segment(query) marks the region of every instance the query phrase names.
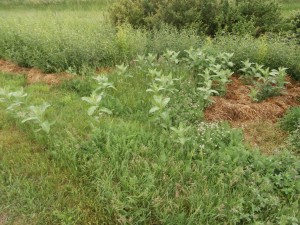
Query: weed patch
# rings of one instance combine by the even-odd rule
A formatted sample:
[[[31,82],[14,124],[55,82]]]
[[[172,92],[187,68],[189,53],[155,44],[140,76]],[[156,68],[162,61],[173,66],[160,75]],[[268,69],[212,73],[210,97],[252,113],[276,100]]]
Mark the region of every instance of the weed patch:
[[[137,56],[131,63],[125,61],[109,73],[103,71],[99,74],[88,72],[88,76],[55,86],[38,83],[26,86],[25,78],[21,76],[0,76],[1,86],[1,115],[0,149],[1,166],[0,181],[0,190],[5,193],[0,195],[0,209],[9,209],[9,217],[24,215],[26,223],[55,224],[81,224],[85,223],[112,224],[212,224],[235,223],[246,224],[276,222],[289,223],[299,220],[299,157],[287,151],[282,151],[270,156],[264,155],[244,144],[244,137],[241,129],[232,129],[227,122],[209,122],[203,120],[203,114],[207,115],[209,108],[203,113],[204,108],[218,106],[219,101],[237,100],[247,104],[271,104],[280,105],[278,115],[268,111],[262,118],[281,115],[299,96],[299,87],[292,82],[287,85],[287,96],[278,96],[268,99],[261,103],[253,103],[248,95],[242,91],[248,88],[230,71],[235,66],[231,59],[235,56],[228,53],[211,54],[196,48],[184,52],[168,51],[159,54],[146,54]],[[23,108],[29,105],[28,118],[22,121],[12,116]],[[20,131],[12,137],[7,129],[12,126]],[[241,100],[236,93],[244,93]],[[30,125],[25,120],[38,122]],[[50,129],[43,125],[47,120]],[[33,131],[42,128],[39,133]],[[10,113],[11,105],[14,110]],[[247,114],[249,118],[254,114]]]

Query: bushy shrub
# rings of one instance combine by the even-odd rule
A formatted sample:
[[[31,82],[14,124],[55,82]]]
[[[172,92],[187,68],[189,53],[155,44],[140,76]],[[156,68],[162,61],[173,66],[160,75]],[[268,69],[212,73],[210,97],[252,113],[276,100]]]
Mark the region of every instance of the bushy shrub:
[[[260,34],[265,32],[274,30],[279,23],[281,19],[280,20],[280,15],[279,8],[275,1],[255,0],[244,0],[239,3],[237,7],[237,14],[242,18],[247,20],[245,21],[253,20],[256,30],[256,35],[260,35]]]
[[[121,0],[112,5],[110,12],[110,17],[115,24],[128,22],[136,28],[139,27],[145,27],[149,28],[160,27],[162,23],[170,24],[180,29],[186,27],[193,27],[200,33],[205,33],[209,35],[215,35],[220,29],[232,32],[236,24],[240,24],[246,21],[252,21],[254,26],[254,32],[258,35],[264,32],[274,30],[280,19],[279,6],[272,1],[254,0],[231,1],[203,0],[159,0],[161,1],[155,0],[146,1],[140,0]]]

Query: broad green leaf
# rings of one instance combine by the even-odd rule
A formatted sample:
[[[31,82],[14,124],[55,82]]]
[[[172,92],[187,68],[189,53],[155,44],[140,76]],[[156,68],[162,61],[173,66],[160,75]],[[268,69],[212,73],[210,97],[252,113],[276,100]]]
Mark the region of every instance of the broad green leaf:
[[[150,115],[151,114],[159,110],[160,108],[156,106],[152,107],[149,111]]]
[[[94,101],[93,100],[91,97],[82,97],[81,99],[84,101],[89,102],[87,103],[93,104]]]
[[[88,110],[88,115],[91,116],[93,115],[95,111],[98,107],[99,106],[91,106]]]
[[[24,123],[29,121],[36,120],[37,120],[38,122],[39,118],[35,116],[33,117],[29,117],[21,121],[21,123]]]
[[[159,103],[162,102],[162,98],[164,98],[160,95],[154,95],[153,97],[155,102]]]
[[[166,97],[168,98],[164,98],[163,101],[163,105],[165,106],[169,103],[170,99],[171,98]]]
[[[50,130],[50,126],[51,126],[49,122],[47,121],[44,122],[40,125],[43,131],[44,131],[48,134]]]
[[[102,107],[104,108],[102,108],[98,111],[109,114],[110,116],[112,113],[112,111],[107,108]]]

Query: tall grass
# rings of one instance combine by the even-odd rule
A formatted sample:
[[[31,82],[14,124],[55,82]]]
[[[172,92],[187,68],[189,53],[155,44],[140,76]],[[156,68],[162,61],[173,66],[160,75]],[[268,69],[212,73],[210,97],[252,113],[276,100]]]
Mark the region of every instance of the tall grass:
[[[109,5],[113,3],[114,0],[59,0],[8,0],[4,0],[0,2],[0,9],[11,10],[21,9],[32,10],[32,9],[45,10],[92,10],[90,9],[97,10],[102,10],[106,9]]]
[[[282,11],[284,16],[289,17],[293,12],[294,11],[300,10],[300,2],[297,0],[281,0],[280,2],[279,0],[281,7]]]
[[[212,52],[222,51],[235,53],[233,59],[236,65],[240,66],[241,61],[246,58],[273,68],[284,66],[289,68],[288,73],[299,80],[300,64],[299,45],[289,40],[284,40],[277,38],[262,37],[257,39],[251,37],[223,36],[212,39],[206,39],[198,36],[190,29],[179,31],[169,26],[165,26],[159,30],[150,31],[133,29],[130,25],[124,25],[117,27],[112,26],[107,20],[104,12],[95,10],[68,11],[41,11],[23,10],[17,11],[9,10],[1,12],[0,19],[0,57],[14,61],[23,66],[30,67],[37,67],[47,72],[55,72],[66,71],[84,74],[87,68],[111,66],[122,61],[130,61],[137,55],[152,52],[161,53],[167,49],[182,51],[191,47],[196,48],[200,47],[205,48]]]
[[[288,68],[287,72],[295,79],[300,80],[300,46],[294,41],[286,39],[285,40],[277,37],[272,37],[264,36],[259,38],[255,38],[248,36],[234,36],[232,35],[228,36],[220,36],[211,41],[210,39],[202,46],[209,52],[230,52],[234,53],[233,59],[232,59],[236,66],[236,70],[242,66],[241,61],[246,58],[272,68],[277,68],[281,66]]]
[[[123,60],[129,60],[138,54],[142,54],[146,52],[161,52],[168,48],[176,50],[182,50],[186,49],[191,45],[195,45],[199,42],[199,38],[191,31],[177,32],[175,29],[167,27],[161,31],[151,34],[141,30],[134,30],[129,26],[125,25],[118,27],[114,27],[106,21],[102,12],[94,11],[70,11],[56,12],[50,11],[44,12],[28,11],[30,12],[22,11],[18,13],[8,11],[1,14],[0,19],[1,28],[0,31],[0,57],[12,60],[23,66],[33,67],[38,67],[48,72],[59,71],[64,71],[69,69],[79,72],[82,67],[98,67],[112,65]]]

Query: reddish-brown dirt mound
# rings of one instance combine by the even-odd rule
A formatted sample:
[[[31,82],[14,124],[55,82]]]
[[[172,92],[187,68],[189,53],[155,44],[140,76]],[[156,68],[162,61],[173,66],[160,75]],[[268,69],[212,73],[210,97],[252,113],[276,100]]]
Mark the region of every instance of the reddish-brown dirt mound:
[[[290,84],[286,88],[286,89],[281,96],[272,97],[264,101],[257,103],[252,102],[249,96],[250,91],[250,87],[243,84],[237,77],[233,77],[231,83],[227,87],[227,94],[223,97],[214,97],[214,104],[213,104],[205,110],[205,116],[207,120],[211,121],[215,121],[226,120],[232,123],[237,123],[256,120],[267,120],[276,121],[277,118],[282,116],[289,107],[299,105],[300,95],[300,84],[290,80]]]
[[[3,60],[0,59],[0,71],[10,73],[18,74],[22,74],[26,75],[28,84],[36,83],[38,82],[42,82],[46,83],[50,85],[59,83],[63,80],[72,78],[72,74],[62,73],[54,73],[48,74],[44,73],[40,70],[35,68],[24,68],[17,65],[11,62]]]

